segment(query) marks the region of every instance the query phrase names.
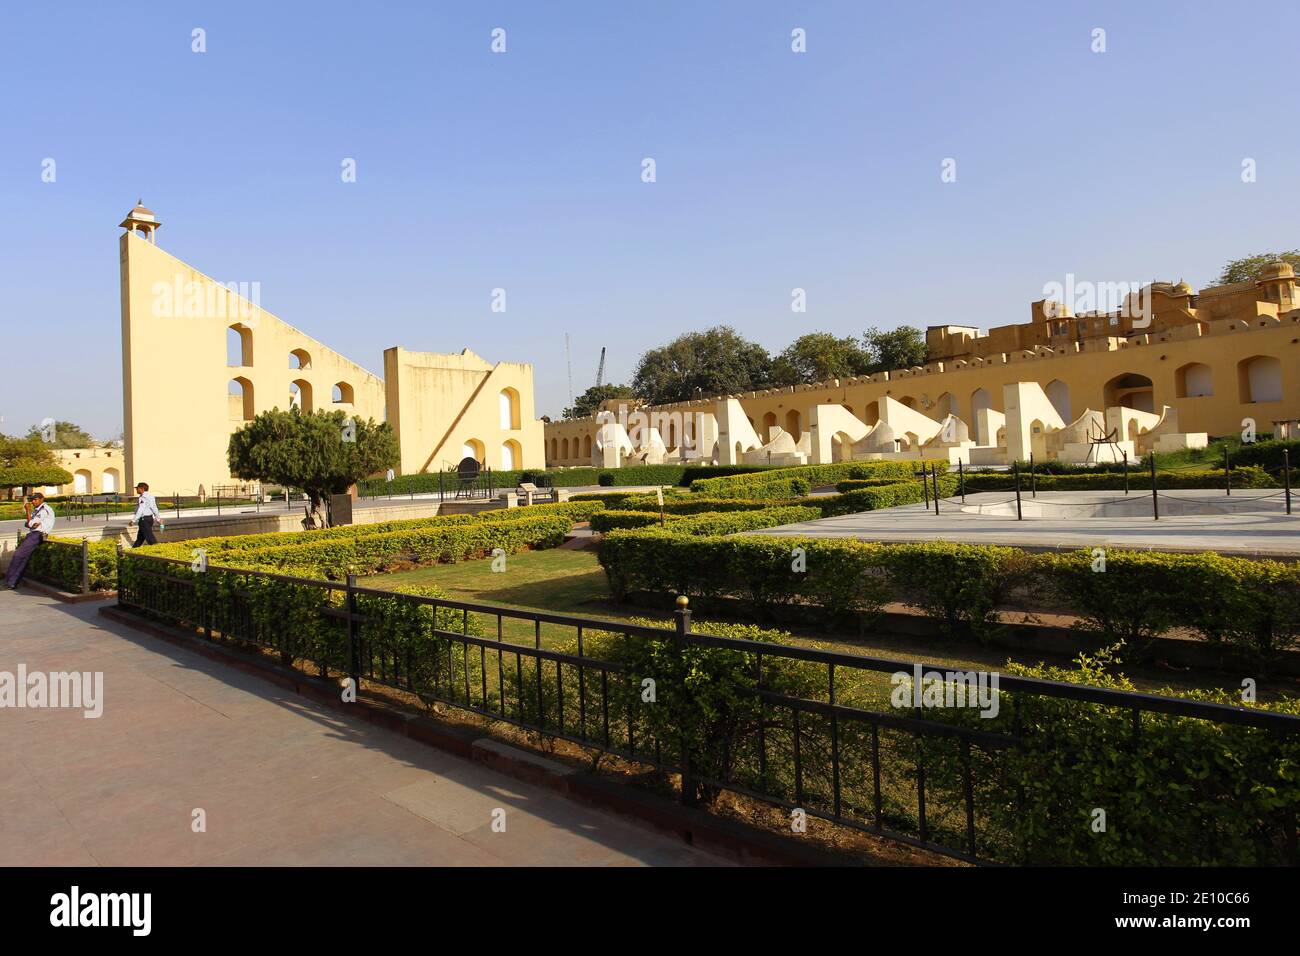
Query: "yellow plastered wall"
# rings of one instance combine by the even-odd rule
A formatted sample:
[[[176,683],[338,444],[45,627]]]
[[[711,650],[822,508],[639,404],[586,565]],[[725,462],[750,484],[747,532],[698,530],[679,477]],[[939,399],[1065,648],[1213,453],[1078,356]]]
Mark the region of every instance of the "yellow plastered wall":
[[[123,387],[126,487],[145,480],[158,495],[187,494],[231,482],[226,452],[230,434],[243,425],[243,417],[276,407],[289,408],[291,383],[297,380],[309,386],[311,408],[345,410],[358,419],[385,420],[385,386],[380,378],[134,233],[122,233],[120,240]],[[240,367],[227,366],[227,329],[233,324],[243,324],[251,341],[251,363]],[[253,389],[249,405],[228,395],[231,379],[245,379]],[[331,393],[338,382],[349,387],[352,402],[334,404]],[[306,369],[290,369],[290,352],[304,350],[310,361]]]
[[[544,467],[543,423],[534,418],[533,370],[530,364],[507,362],[490,363],[468,349],[458,353],[414,352],[395,346],[384,351],[384,373],[390,419],[401,445],[401,474],[453,469],[469,449],[473,456],[494,470]]]

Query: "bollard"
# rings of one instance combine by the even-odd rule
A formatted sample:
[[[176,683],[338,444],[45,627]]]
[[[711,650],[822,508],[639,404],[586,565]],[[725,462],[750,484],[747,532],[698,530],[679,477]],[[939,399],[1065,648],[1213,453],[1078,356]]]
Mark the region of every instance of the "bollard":
[[[1127,454],[1127,450],[1123,450],[1123,464],[1124,486],[1124,494],[1129,495],[1129,462]]]
[[[1286,515],[1292,515],[1292,509],[1290,475],[1289,449],[1283,447],[1283,460],[1284,464],[1283,473],[1284,479],[1285,501]]]
[[[934,491],[934,500],[935,514],[939,515],[939,502],[940,498],[938,482],[937,465],[931,465],[931,475]]]
[[[1154,450],[1150,454],[1150,468],[1152,489],[1153,505],[1153,516],[1154,520],[1159,520],[1158,495],[1156,476],[1156,456]]]
[[[924,504],[927,511],[929,510],[930,501],[929,498],[929,488],[928,477],[923,468],[921,474],[923,485]]]
[[[1036,476],[1034,455],[1031,453],[1029,460],[1030,466],[1031,488],[1031,497],[1036,498]]]
[[[964,474],[962,461],[959,457],[958,463],[959,479],[959,490],[961,501],[964,505],[965,502],[964,481]]]
[[[1018,460],[1013,463],[1013,468],[1015,479],[1015,488],[1016,500],[1017,520],[1023,520],[1022,510],[1020,476]]]
[[[1224,457],[1225,485],[1225,492],[1228,497],[1231,493],[1230,476],[1230,469],[1229,450],[1225,442],[1223,449]]]

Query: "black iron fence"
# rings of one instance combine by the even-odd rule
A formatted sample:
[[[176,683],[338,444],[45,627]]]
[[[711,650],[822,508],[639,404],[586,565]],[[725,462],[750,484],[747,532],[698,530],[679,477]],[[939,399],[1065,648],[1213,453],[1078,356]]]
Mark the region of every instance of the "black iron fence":
[[[1300,718],[1259,709],[986,672],[955,673],[934,665],[696,632],[683,598],[672,629],[394,592],[359,585],[222,567],[126,553],[119,564],[119,605],[202,633],[205,638],[259,647],[322,676],[355,679],[457,708],[657,769],[680,781],[680,799],[689,804],[727,792],[973,862],[1021,862],[1026,851],[1008,823],[1044,796],[1027,794],[1022,750],[1047,751],[1052,761],[1068,765],[1089,742],[1044,737],[1041,718],[1068,705],[1074,718],[1109,721],[1120,751],[1149,768],[1131,787],[1157,787],[1161,774],[1176,772],[1156,750],[1168,741],[1165,717],[1193,718],[1218,734],[1238,732],[1284,746],[1280,765],[1300,755]],[[1295,805],[1283,800],[1272,818],[1252,828],[1274,862],[1298,863]],[[909,694],[938,680],[943,688],[970,687],[969,706],[927,708]],[[991,685],[999,703],[995,716],[975,708],[978,687]],[[1265,787],[1278,783],[1272,757],[1240,772],[1258,774]],[[1185,795],[1169,812],[1188,812]],[[1224,785],[1251,788],[1255,780]]]

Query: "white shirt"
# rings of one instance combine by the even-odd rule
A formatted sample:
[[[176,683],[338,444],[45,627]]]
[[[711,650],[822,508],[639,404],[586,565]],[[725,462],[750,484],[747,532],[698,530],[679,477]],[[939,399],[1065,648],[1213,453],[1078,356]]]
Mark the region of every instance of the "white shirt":
[[[147,491],[139,494],[136,510],[132,519],[138,522],[142,517],[150,516],[157,520],[161,520],[161,516],[157,507],[154,495]]]
[[[48,536],[53,531],[55,524],[55,515],[49,505],[44,503],[34,509],[26,524],[31,531],[38,531]]]

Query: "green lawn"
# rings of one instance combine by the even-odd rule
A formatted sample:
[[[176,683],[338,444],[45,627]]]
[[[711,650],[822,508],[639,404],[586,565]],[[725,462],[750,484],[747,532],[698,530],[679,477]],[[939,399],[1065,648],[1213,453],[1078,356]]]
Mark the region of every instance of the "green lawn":
[[[364,585],[378,588],[414,585],[439,586],[452,600],[549,611],[615,621],[647,617],[671,626],[672,613],[613,603],[594,551],[551,549],[507,556],[506,571],[492,572],[490,558],[367,577]],[[862,636],[777,625],[801,642],[879,657],[937,664],[955,668],[1002,669],[1010,658],[1030,665],[1044,660],[1063,665],[1069,662],[1062,658],[931,638],[872,632]],[[1142,690],[1209,688],[1219,686],[1227,679],[1210,674],[1135,666],[1124,671]],[[540,637],[543,647],[574,640],[574,628],[545,623],[538,634],[532,622],[503,617],[500,632],[504,640],[532,644]],[[1295,693],[1294,681],[1260,683],[1262,697]],[[496,615],[476,615],[486,634],[496,635],[498,624]],[[706,632],[708,620],[697,618],[692,626]],[[1223,685],[1236,688],[1235,681]]]

